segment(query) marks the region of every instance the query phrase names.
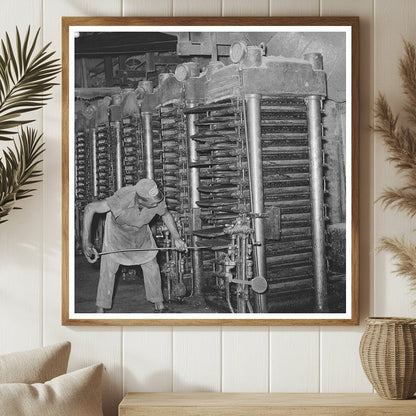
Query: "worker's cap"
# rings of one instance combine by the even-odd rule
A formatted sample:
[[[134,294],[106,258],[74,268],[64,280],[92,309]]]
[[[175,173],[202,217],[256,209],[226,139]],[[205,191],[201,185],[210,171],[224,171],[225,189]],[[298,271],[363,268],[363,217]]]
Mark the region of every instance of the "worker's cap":
[[[143,199],[150,202],[158,203],[163,200],[164,197],[162,193],[158,188],[157,183],[152,179],[146,178],[138,181],[136,185],[135,184],[136,193]]]

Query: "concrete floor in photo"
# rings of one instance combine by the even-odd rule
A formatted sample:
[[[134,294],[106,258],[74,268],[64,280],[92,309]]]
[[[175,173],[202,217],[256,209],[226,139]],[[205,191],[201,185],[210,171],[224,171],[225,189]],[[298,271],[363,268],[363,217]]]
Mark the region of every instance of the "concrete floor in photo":
[[[115,288],[113,298],[113,306],[111,310],[107,310],[106,313],[154,313],[154,308],[153,304],[147,301],[145,295],[144,283],[140,267],[138,277],[131,279],[127,278],[123,280],[120,270],[116,277]],[[96,307],[95,302],[97,289],[99,278],[99,262],[93,265],[87,262],[84,256],[78,255],[75,258],[75,268],[76,272],[75,283],[75,313],[94,313]],[[207,306],[203,300],[194,298],[186,298],[181,302],[164,302],[171,313],[219,313],[214,308]]]
[[[116,277],[112,308],[105,313],[154,313],[154,305],[146,300],[143,278],[141,272],[141,268],[137,268],[138,274],[135,278],[123,277],[119,271]],[[99,276],[99,262],[93,265],[87,262],[83,255],[75,255],[75,313],[94,313],[96,307],[95,302]],[[165,304],[171,313],[230,313],[223,295],[214,290],[206,293],[204,299],[193,297],[186,297],[181,301],[166,301],[167,297],[166,289],[164,290]],[[314,313],[314,291],[310,289],[292,293],[284,293],[276,299],[269,299],[269,313]],[[328,289],[328,303],[330,312],[345,313],[345,278],[333,281],[329,278]]]

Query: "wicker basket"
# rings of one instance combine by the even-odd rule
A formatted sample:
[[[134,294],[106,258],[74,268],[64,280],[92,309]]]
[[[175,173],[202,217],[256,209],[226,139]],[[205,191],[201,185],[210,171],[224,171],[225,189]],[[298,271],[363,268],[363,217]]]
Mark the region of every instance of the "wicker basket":
[[[391,399],[407,399],[413,397],[416,391],[416,319],[388,317],[390,318],[369,317],[366,321],[366,328],[360,343],[360,357],[363,368],[369,380],[379,395],[384,398]]]

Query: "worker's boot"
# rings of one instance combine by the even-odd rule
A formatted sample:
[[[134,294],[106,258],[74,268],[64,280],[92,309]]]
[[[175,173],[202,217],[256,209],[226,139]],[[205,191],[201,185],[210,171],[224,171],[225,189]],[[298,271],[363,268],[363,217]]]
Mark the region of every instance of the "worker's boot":
[[[163,302],[156,302],[155,304],[154,302],[155,313],[164,313],[168,312],[168,308],[165,306]]]

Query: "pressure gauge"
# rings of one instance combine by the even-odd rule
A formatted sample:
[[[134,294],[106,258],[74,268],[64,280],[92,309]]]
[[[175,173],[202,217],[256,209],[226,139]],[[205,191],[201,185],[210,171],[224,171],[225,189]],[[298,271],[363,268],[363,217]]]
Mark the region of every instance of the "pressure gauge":
[[[182,82],[186,80],[189,76],[189,71],[188,67],[182,64],[180,64],[176,67],[175,72],[175,77],[177,81]]]
[[[233,63],[237,63],[241,61],[246,54],[247,52],[247,46],[245,42],[241,41],[235,41],[230,47],[230,58]]]

